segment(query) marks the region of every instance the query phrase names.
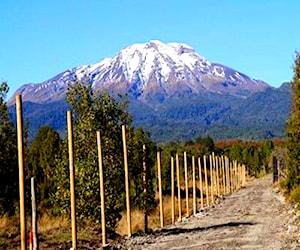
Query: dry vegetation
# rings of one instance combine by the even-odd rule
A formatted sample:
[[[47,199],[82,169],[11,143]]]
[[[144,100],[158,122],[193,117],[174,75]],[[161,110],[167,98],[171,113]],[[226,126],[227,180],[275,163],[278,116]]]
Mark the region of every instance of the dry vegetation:
[[[144,212],[139,210],[131,210],[131,219],[132,231],[135,235],[135,233],[144,233]],[[172,221],[172,206],[171,197],[168,195],[163,197],[164,221],[164,225],[171,225]],[[160,227],[160,221],[159,206],[157,206],[153,213],[148,216],[148,230],[154,230]],[[122,215],[122,217],[117,226],[116,232],[121,236],[127,235],[127,219],[125,211]],[[186,208],[186,201],[185,197],[181,197],[181,205],[182,219],[186,216],[187,209]],[[191,215],[193,212],[193,201],[191,195],[189,198],[189,214]],[[175,196],[175,220],[179,219],[178,218],[178,200]],[[199,189],[197,194],[197,209],[200,210],[200,204]],[[205,194],[203,201],[205,207],[206,199]],[[175,191],[176,195],[177,195],[177,190]],[[181,192],[184,190],[182,188]]]

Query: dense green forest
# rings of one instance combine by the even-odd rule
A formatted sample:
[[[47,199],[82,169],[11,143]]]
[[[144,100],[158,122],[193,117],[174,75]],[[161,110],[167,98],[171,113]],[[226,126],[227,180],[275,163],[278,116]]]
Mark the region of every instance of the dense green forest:
[[[106,221],[109,228],[114,230],[121,217],[121,212],[125,210],[125,191],[123,157],[122,136],[121,126],[125,123],[127,135],[130,190],[130,200],[132,208],[145,209],[143,201],[143,144],[146,145],[147,182],[148,192],[146,208],[149,214],[158,205],[155,196],[157,189],[157,177],[156,152],[161,151],[163,194],[170,194],[170,156],[179,155],[179,162],[183,163],[183,153],[187,152],[190,169],[192,156],[203,158],[204,154],[226,155],[231,159],[246,165],[247,170],[251,176],[259,177],[263,171],[272,171],[268,166],[273,149],[277,147],[285,147],[285,143],[278,144],[274,140],[256,141],[214,141],[209,135],[199,136],[193,140],[170,142],[163,144],[158,144],[152,139],[149,133],[141,128],[134,128],[132,124],[132,118],[128,111],[128,100],[120,95],[117,99],[107,93],[94,93],[90,85],[81,82],[77,82],[69,86],[66,100],[72,111],[73,126],[76,196],[76,211],[79,221],[87,220],[94,225],[100,224],[100,194],[97,152],[96,131],[100,131],[103,155],[106,208]],[[30,144],[27,142],[28,134],[25,126],[25,160],[26,210],[30,212],[30,177],[34,176],[36,180],[38,209],[40,214],[44,213],[53,216],[70,215],[69,171],[67,138],[63,138],[51,127],[43,126],[38,131],[34,139]],[[16,142],[16,128],[9,118],[7,105],[5,101],[9,86],[4,81],[0,88],[0,196],[0,214],[16,215],[19,207],[18,182],[18,166]],[[288,190],[292,190],[299,182],[299,164],[293,159],[298,159],[300,121],[298,100],[300,91],[299,82],[300,73],[299,56],[297,56],[293,88],[294,94],[294,105],[287,132],[287,146],[289,150],[288,164],[289,172],[288,179],[285,183]]]

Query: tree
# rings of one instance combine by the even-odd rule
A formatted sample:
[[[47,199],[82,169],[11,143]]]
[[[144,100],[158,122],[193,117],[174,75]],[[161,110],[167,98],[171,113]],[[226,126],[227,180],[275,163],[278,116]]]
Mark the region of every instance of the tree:
[[[121,216],[120,213],[124,207],[124,172],[123,161],[122,138],[122,132],[121,128],[122,124],[126,124],[129,131],[131,127],[131,116],[126,112],[128,103],[126,101],[118,103],[113,97],[106,93],[100,96],[92,91],[90,83],[76,82],[68,87],[67,100],[72,109],[74,133],[74,150],[76,197],[76,206],[77,214],[79,219],[87,218],[96,223],[100,223],[100,201],[99,182],[98,157],[96,139],[96,131],[99,130],[101,134],[104,174],[104,179],[106,206],[106,218],[107,226],[113,229]],[[53,212],[57,214],[69,213],[70,204],[69,189],[69,174],[67,144],[67,139],[64,139],[61,145],[61,156],[57,163],[55,176],[57,187],[52,198],[52,202],[54,206]]]
[[[263,165],[267,168],[268,172],[269,171],[268,167],[269,163],[269,159],[271,154],[274,149],[274,145],[272,141],[270,140],[265,140],[264,143],[261,154],[262,154]]]
[[[234,145],[230,148],[229,157],[231,159],[239,161],[237,162],[242,162],[243,152],[243,150],[241,146],[239,145]]]
[[[128,147],[129,169],[130,188],[130,192],[131,206],[140,209],[145,209],[143,200],[144,198],[143,175],[143,143],[146,147],[146,163],[147,195],[147,200],[146,209],[149,214],[156,206],[155,197],[155,192],[156,170],[155,166],[156,152],[156,145],[152,140],[149,133],[140,128],[130,133],[131,137],[128,141]]]
[[[8,92],[9,88],[6,82],[2,82],[0,86],[0,212],[1,214],[5,213],[14,214],[18,197],[18,170],[17,159],[16,132],[13,124],[9,117],[8,109],[5,100],[6,96]]]
[[[43,126],[37,131],[37,135],[33,141],[28,153],[28,167],[31,175],[35,177],[36,181],[37,191],[37,200],[42,206],[48,203],[49,196],[54,187],[54,185],[52,177],[56,166],[55,163],[57,157],[59,153],[59,146],[60,140],[59,135],[56,131],[51,128],[47,126]]]
[[[299,177],[300,171],[300,55],[297,53],[296,55],[294,69],[294,75],[293,80],[291,86],[293,94],[292,104],[289,118],[287,122],[286,132],[287,138],[287,147],[288,151],[287,158],[287,171],[286,188],[290,191],[296,186],[300,184],[300,175]]]
[[[202,151],[204,151],[201,153],[205,154],[209,154],[213,152],[215,148],[215,145],[213,140],[208,134],[206,137],[202,137],[200,136],[195,139],[195,143],[197,144],[201,144],[203,149]]]

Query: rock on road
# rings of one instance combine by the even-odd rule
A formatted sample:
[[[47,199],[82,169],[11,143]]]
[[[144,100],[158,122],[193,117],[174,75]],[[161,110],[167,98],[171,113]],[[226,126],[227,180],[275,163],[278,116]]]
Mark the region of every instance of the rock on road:
[[[296,238],[299,238],[299,231],[295,230],[291,232],[289,223],[292,215],[290,211],[289,206],[284,200],[280,193],[276,192],[272,185],[272,175],[267,175],[265,177],[251,181],[243,188],[231,195],[224,197],[221,202],[213,207],[209,207],[177,224],[163,229],[154,231],[152,234],[145,236],[135,236],[130,238],[125,241],[124,246],[127,249],[226,249],[300,249],[300,245]]]

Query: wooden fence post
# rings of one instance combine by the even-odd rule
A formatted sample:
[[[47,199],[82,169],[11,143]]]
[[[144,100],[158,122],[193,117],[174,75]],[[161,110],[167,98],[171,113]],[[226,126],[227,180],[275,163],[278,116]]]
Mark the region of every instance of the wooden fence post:
[[[187,155],[185,151],[184,154],[184,161],[185,177],[185,181],[186,197],[186,216],[189,217],[189,193],[188,180],[188,176],[187,161]]]
[[[38,248],[38,237],[37,216],[36,201],[35,188],[35,184],[34,182],[35,178],[33,177],[31,177],[31,191],[32,209],[32,230],[33,240],[32,244],[33,246],[33,250],[37,250]]]
[[[208,207],[209,205],[209,198],[208,187],[208,183],[207,170],[206,159],[206,155],[203,156],[204,161],[204,165],[205,179],[206,196],[206,201]]]
[[[238,180],[237,165],[237,160],[235,160],[234,168],[235,178],[234,177],[235,181],[235,192],[238,188]]]
[[[148,216],[147,199],[147,174],[146,157],[146,147],[144,143],[143,148],[143,177],[144,195],[144,233],[146,234],[148,231]]]
[[[213,178],[213,172],[212,159],[212,155],[209,155],[210,165],[210,174],[211,190],[211,201],[213,205],[214,201],[214,186],[213,181],[214,183]]]
[[[72,120],[71,111],[67,111],[67,115],[68,135],[68,141],[69,161],[70,178],[70,182],[71,210],[72,230],[72,246],[74,250],[78,249],[77,248],[77,233],[76,222],[75,193],[75,179],[74,166],[73,145],[73,135]]]
[[[217,186],[217,192],[219,198],[220,195],[220,186],[219,171],[219,157],[217,156],[215,157],[216,165],[216,170],[217,182],[216,180]]]
[[[232,189],[234,189],[233,182],[233,166],[232,168],[233,164],[232,161],[229,161],[229,168],[230,176],[229,174],[230,180],[230,191],[231,193],[235,190]]]
[[[215,158],[215,154],[216,153],[212,152],[212,165],[213,181],[213,194],[216,195],[217,195],[217,185],[216,170]]]
[[[103,170],[102,151],[101,142],[101,138],[100,131],[98,131],[96,132],[98,151],[98,158],[99,172],[100,188],[100,192],[101,210],[101,217],[102,235],[102,245],[105,246],[106,244],[106,229],[105,210],[105,200],[104,185]]]
[[[201,209],[203,209],[203,189],[202,178],[202,174],[201,161],[199,157],[198,158],[199,177],[199,183],[200,197],[201,205]]]
[[[242,185],[242,167],[240,163],[239,164],[239,186],[241,189]]]
[[[22,100],[21,95],[16,95],[16,104],[17,126],[17,136],[18,154],[19,176],[19,181],[20,203],[20,223],[21,245],[21,250],[25,250],[27,249],[26,240],[26,223],[25,202],[24,181],[24,162],[23,164],[24,159],[23,152],[24,152],[23,139],[23,128],[22,107]]]
[[[223,183],[223,193],[225,196],[226,192],[226,188],[225,173],[225,167],[223,154],[221,158],[220,157],[222,167],[222,171]]]
[[[230,193],[230,176],[229,163],[229,159],[226,155],[225,157],[225,161],[226,173],[226,179],[227,193]]]
[[[180,176],[179,161],[179,157],[177,153],[176,155],[176,172],[177,178],[178,194],[178,210],[179,216],[178,220],[180,221],[182,220],[181,211],[181,193],[180,180]]]
[[[130,205],[129,188],[128,171],[127,151],[126,136],[125,125],[122,125],[122,136],[123,142],[124,160],[125,176],[125,180],[126,198],[127,218],[128,232],[128,237],[131,237],[131,222]]]
[[[175,192],[174,187],[175,189],[174,180],[174,159],[175,158],[171,157],[171,196],[172,212],[172,224],[176,223],[175,222]]]
[[[193,214],[196,215],[196,181],[195,166],[195,158],[196,157],[192,156],[192,163],[193,179]]]
[[[245,187],[246,181],[246,169],[244,163],[243,165],[243,187]]]
[[[235,191],[235,161],[233,161],[232,164],[232,171],[233,175],[232,173],[233,177],[232,180],[233,191]]]
[[[234,174],[233,163],[234,162],[230,161],[230,176],[231,190],[232,194],[234,191]]]
[[[158,177],[159,193],[160,215],[160,225],[162,229],[164,227],[164,223],[163,206],[162,193],[162,189],[161,172],[161,166],[160,157],[160,153],[158,150],[157,154],[157,158],[158,172]],[[174,165],[173,167],[173,174],[174,176]],[[175,177],[173,176],[172,178],[174,178]],[[174,183],[174,180],[174,179],[173,180]]]

